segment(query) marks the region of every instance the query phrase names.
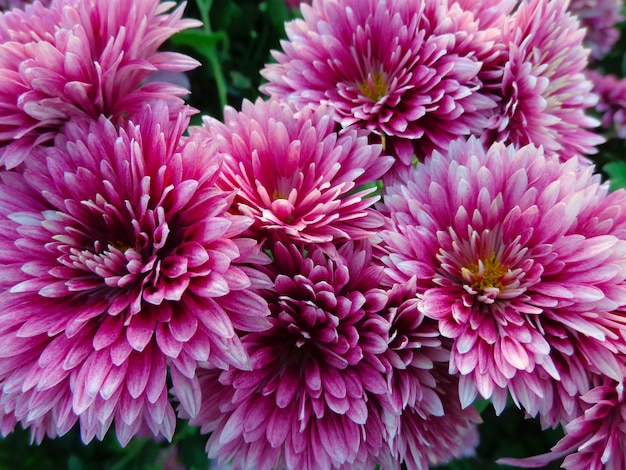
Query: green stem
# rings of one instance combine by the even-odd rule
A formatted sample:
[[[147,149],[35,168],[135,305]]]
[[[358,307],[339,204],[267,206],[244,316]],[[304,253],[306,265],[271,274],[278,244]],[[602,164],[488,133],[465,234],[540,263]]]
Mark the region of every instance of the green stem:
[[[227,92],[226,83],[218,57],[216,48],[212,48],[204,51],[204,53],[212,70],[215,80],[217,88],[218,96],[220,103],[220,108],[223,109],[227,104]],[[203,31],[208,35],[213,33],[211,27],[209,13],[212,6],[213,0],[195,0],[201,16],[201,20],[203,23]]]

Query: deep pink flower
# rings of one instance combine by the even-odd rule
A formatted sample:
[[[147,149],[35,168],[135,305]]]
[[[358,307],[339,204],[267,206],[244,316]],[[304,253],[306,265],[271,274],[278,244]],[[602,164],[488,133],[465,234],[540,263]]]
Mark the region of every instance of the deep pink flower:
[[[14,167],[24,160],[31,148],[54,139],[55,135],[67,120],[73,117],[88,117],[96,119],[103,114],[116,121],[132,116],[145,104],[160,100],[168,100],[173,109],[187,91],[168,83],[151,83],[140,86],[144,78],[157,69],[178,72],[192,69],[198,65],[197,61],[178,53],[157,51],[160,45],[177,31],[200,25],[198,20],[181,20],[184,4],[168,13],[175,3],[155,0],[57,0],[48,9],[38,2],[25,7],[24,11],[16,9],[0,14],[0,79],[4,85],[0,90],[0,100],[3,104],[0,111],[0,163],[9,168]]]
[[[593,82],[594,91],[599,97],[599,101],[595,107],[597,111],[601,116],[602,127],[609,131],[614,131],[619,138],[626,139],[626,79],[621,79],[612,74],[605,75],[591,69],[586,71],[586,75]]]
[[[626,468],[626,450],[623,445],[626,438],[626,402],[624,394],[624,382],[619,383],[608,380],[604,384],[598,385],[581,397],[581,401],[584,405],[584,412],[564,426],[565,436],[552,448],[550,453],[525,459],[499,459],[499,463],[520,467],[535,468],[543,467],[552,460],[566,456],[561,467],[567,470],[621,470]]]
[[[221,160],[193,139],[179,142],[189,118],[182,113],[173,125],[167,107],[145,107],[137,116],[136,122],[119,129],[105,118],[96,121],[70,121],[54,147],[41,147],[16,171],[1,172],[0,195],[0,264],[3,274],[0,284],[0,410],[4,433],[13,421],[31,427],[37,439],[64,433],[79,419],[83,441],[102,437],[114,420],[118,438],[124,444],[143,427],[171,439],[175,423],[166,380],[168,373],[181,403],[189,414],[195,414],[201,398],[194,373],[197,361],[208,361],[219,367],[249,367],[249,359],[239,339],[239,333],[269,328],[267,304],[254,290],[270,286],[269,278],[242,263],[258,264],[267,261],[254,240],[239,237],[252,222],[251,218],[226,214],[233,197],[215,186]]]
[[[617,26],[625,19],[621,12],[624,6],[623,0],[570,0],[569,9],[572,13],[576,14],[580,20],[582,25],[586,30],[586,35],[584,41],[585,46],[591,49],[590,56],[596,60],[601,60],[611,49],[620,38],[620,31]]]
[[[268,65],[261,73],[270,82],[260,87],[263,92],[299,106],[327,104],[337,111],[337,119],[344,126],[356,124],[377,136],[387,145],[387,150],[398,156],[403,165],[410,165],[416,152],[420,158],[431,148],[444,148],[455,137],[481,131],[486,123],[487,111],[495,106],[493,99],[481,93],[481,70],[492,72],[488,65],[500,53],[499,30],[482,30],[472,14],[454,3],[418,0],[410,2],[383,0],[314,0],[311,6],[302,6],[303,19],[286,23],[287,40],[282,43],[283,52],[273,53],[277,63]]]
[[[394,284],[388,293],[389,298],[386,310],[391,323],[389,348],[384,357],[390,363],[391,403],[398,416],[397,430],[392,441],[394,461],[405,462],[408,468],[427,468],[431,465],[439,465],[472,452],[478,443],[478,437],[476,423],[481,422],[478,413],[471,407],[462,410],[458,392],[458,377],[448,374],[448,364],[450,357],[450,341],[441,337],[435,321],[425,316],[419,309],[416,294],[416,280],[414,276],[405,283]]]
[[[490,120],[487,131],[479,133],[488,145],[494,142],[512,143],[519,147],[529,144],[543,147],[547,154],[560,154],[564,160],[572,156],[595,153],[595,146],[603,142],[604,138],[586,129],[597,126],[598,122],[584,112],[596,104],[597,98],[592,92],[592,84],[584,75],[588,60],[588,50],[581,46],[585,32],[579,25],[578,18],[567,11],[567,0],[530,0],[521,2],[510,21],[504,22],[502,40],[507,48],[508,54],[501,83],[501,93],[499,107]]]
[[[556,156],[547,158],[533,145],[520,149],[496,143],[485,151],[476,139],[454,142],[446,156],[435,152],[405,184],[387,188],[385,203],[396,228],[382,233],[390,254],[382,259],[388,266],[387,274],[396,282],[404,282],[416,275],[423,313],[439,321],[440,333],[453,340],[449,370],[461,373],[459,386],[462,405],[469,406],[478,395],[493,399],[497,411],[504,409],[508,393],[533,416],[546,407],[574,411],[567,401],[588,390],[588,374],[600,374],[620,380],[623,372],[616,355],[623,352],[626,317],[617,310],[626,304],[626,243],[623,229],[626,216],[626,193],[620,190],[609,195],[591,167],[581,170],[575,157],[561,164]],[[558,422],[564,416],[553,416],[549,425]]]
[[[383,218],[370,207],[379,199],[371,195],[375,187],[362,188],[381,177],[393,163],[392,157],[380,155],[381,145],[369,145],[364,132],[351,129],[338,134],[330,110],[324,107],[318,109],[306,108],[298,113],[274,100],[267,102],[258,99],[255,104],[244,100],[241,113],[227,106],[224,112],[224,123],[209,117],[205,118],[204,127],[189,130],[207,141],[217,141],[224,163],[219,185],[226,190],[238,190],[232,208],[237,212],[254,218],[253,231],[258,238],[272,236],[286,241],[314,243],[337,242],[366,237],[383,224]]]
[[[379,357],[388,349],[389,323],[380,313],[388,300],[385,291],[377,287],[383,270],[371,264],[372,256],[370,247],[356,247],[350,243],[340,248],[336,256],[330,257],[316,246],[301,250],[292,245],[286,247],[278,243],[272,253],[274,261],[270,267],[275,279],[275,291],[268,291],[272,328],[264,333],[250,333],[242,339],[251,359],[252,371],[231,369],[227,371],[199,370],[203,401],[199,415],[189,423],[201,426],[202,433],[211,433],[207,446],[209,456],[223,462],[232,461],[234,468],[330,469],[344,465],[362,468],[361,464],[377,457],[378,452],[388,456],[388,418],[394,415],[384,407],[389,388],[385,376],[387,369]]]

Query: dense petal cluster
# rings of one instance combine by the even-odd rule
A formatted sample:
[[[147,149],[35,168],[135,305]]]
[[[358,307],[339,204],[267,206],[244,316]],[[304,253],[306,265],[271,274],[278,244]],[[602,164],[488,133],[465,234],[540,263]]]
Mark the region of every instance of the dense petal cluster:
[[[102,114],[116,121],[138,112],[141,107],[158,99],[168,101],[172,108],[183,105],[179,97],[187,91],[167,83],[149,83],[141,86],[143,80],[156,69],[177,72],[189,70],[197,66],[198,62],[180,53],[158,51],[159,46],[177,31],[200,25],[199,21],[181,19],[184,4],[169,13],[175,3],[156,0],[56,0],[47,8],[39,2],[26,6],[25,10],[15,9],[0,14],[0,79],[4,85],[0,90],[0,163],[11,169],[24,160],[33,147],[52,140],[69,118],[80,116],[95,119]]]
[[[269,331],[247,334],[242,340],[251,359],[252,370],[198,370],[203,400],[200,413],[190,423],[202,426],[202,432],[211,433],[207,446],[209,456],[224,462],[232,461],[235,468],[325,469],[330,468],[399,468],[403,462],[410,468],[426,468],[472,451],[477,443],[476,424],[480,419],[473,408],[461,409],[458,393],[458,380],[448,374],[449,341],[443,344],[436,322],[419,311],[415,280],[384,289],[383,266],[374,260],[370,242],[350,242],[330,255],[315,246],[305,249],[277,244],[272,254],[274,260],[269,269],[276,289],[267,291],[266,298],[270,306],[272,327]]]
[[[303,19],[286,24],[288,40],[282,43],[283,52],[273,53],[277,63],[268,65],[261,73],[269,81],[260,88],[267,94],[301,106],[327,104],[337,111],[337,119],[344,126],[357,125],[378,136],[405,165],[409,165],[416,154],[421,157],[432,148],[443,148],[455,137],[480,131],[486,123],[487,111],[495,107],[495,100],[481,92],[481,69],[492,70],[486,64],[498,57],[500,49],[499,30],[482,30],[471,11],[464,10],[456,3],[417,0],[411,2],[368,0],[314,0],[311,6],[302,6]]]
[[[200,401],[194,372],[197,361],[209,361],[219,367],[249,367],[248,357],[238,338],[239,331],[258,331],[269,327],[267,305],[255,289],[271,285],[267,277],[243,264],[266,262],[255,240],[240,237],[253,220],[227,214],[233,195],[214,186],[221,161],[194,139],[179,142],[189,119],[183,114],[172,124],[168,108],[146,106],[137,116],[136,122],[118,129],[104,117],[96,122],[70,121],[54,147],[41,148],[23,164],[23,170],[0,173],[0,266],[2,270],[0,305],[0,411],[3,433],[10,431],[17,422],[32,428],[37,440],[66,432],[78,419],[84,442],[102,437],[114,420],[118,438],[124,445],[137,431],[146,429],[171,439],[176,423],[166,380],[169,374],[182,405],[193,415]]]
[[[625,19],[621,12],[624,6],[623,0],[570,0],[569,9],[572,13],[576,14],[580,20],[582,25],[586,30],[586,35],[584,41],[585,46],[591,49],[590,55],[593,60],[602,60],[620,38],[620,31],[616,26]]]
[[[389,348],[384,357],[389,363],[391,391],[390,398],[392,406],[398,417],[396,433],[392,440],[393,457],[396,462],[403,462],[411,469],[427,468],[431,465],[440,465],[454,458],[473,452],[478,442],[476,424],[481,420],[472,406],[462,410],[458,393],[458,378],[449,374],[447,369],[450,356],[450,342],[441,337],[435,321],[425,316],[418,308],[419,301],[415,294],[417,289],[415,276],[404,283],[395,283],[388,293],[386,313],[391,325]]]
[[[377,287],[382,271],[371,265],[371,250],[355,248],[350,243],[341,248],[336,257],[330,258],[314,245],[304,252],[294,246],[278,244],[273,251],[274,261],[270,267],[275,281],[275,291],[268,291],[267,299],[270,306],[272,327],[268,332],[247,334],[242,340],[250,357],[252,370],[199,371],[203,400],[200,412],[190,423],[202,426],[202,432],[211,432],[207,447],[210,456],[225,462],[232,461],[235,468],[262,470],[276,468],[305,469],[328,469],[367,461],[388,446],[388,430],[383,407],[375,405],[387,396],[389,387],[385,379],[386,367],[378,357],[387,350],[389,323],[380,313],[388,299],[383,290]]]
[[[321,243],[346,241],[366,237],[383,224],[383,218],[370,207],[379,199],[371,194],[377,189],[370,185],[389,169],[393,162],[391,157],[381,155],[381,145],[369,145],[367,137],[361,130],[349,129],[338,134],[331,110],[324,107],[318,109],[306,108],[297,113],[273,100],[266,102],[258,100],[255,104],[245,101],[241,113],[229,107],[225,111],[225,124],[213,118],[205,118],[205,126],[190,131],[208,141],[216,141],[225,161],[218,185],[227,190],[238,190],[232,208],[237,212],[254,218],[253,232],[258,238],[269,237],[289,242]]]
[[[503,23],[502,40],[506,45],[508,57],[504,65],[504,73],[500,83],[501,93],[499,107],[490,120],[486,132],[480,134],[488,144],[495,142],[512,143],[517,146],[532,144],[543,147],[547,154],[559,154],[565,159],[575,155],[595,154],[595,146],[603,142],[602,137],[587,130],[599,124],[584,112],[596,104],[597,98],[592,92],[592,84],[584,74],[588,61],[588,50],[581,45],[586,31],[579,26],[578,18],[567,10],[567,0],[530,0],[522,2],[508,21]]]
[[[608,189],[590,169],[581,170],[575,157],[562,164],[556,157],[545,157],[540,149],[530,146],[519,149],[499,143],[485,151],[476,139],[455,142],[445,156],[436,152],[406,183],[387,188],[385,203],[396,228],[382,233],[390,253],[382,258],[395,282],[404,282],[416,275],[424,314],[438,320],[441,334],[454,340],[450,361],[450,372],[460,372],[460,397],[464,406],[471,404],[477,395],[493,399],[497,411],[504,409],[508,393],[532,415],[551,408],[567,410],[563,416],[552,416],[552,425],[578,411],[570,403],[589,389],[588,374],[600,374],[619,380],[623,373],[617,354],[623,354],[626,317],[617,310],[626,304],[626,243],[623,230],[626,216],[626,193],[619,191],[607,195]]]

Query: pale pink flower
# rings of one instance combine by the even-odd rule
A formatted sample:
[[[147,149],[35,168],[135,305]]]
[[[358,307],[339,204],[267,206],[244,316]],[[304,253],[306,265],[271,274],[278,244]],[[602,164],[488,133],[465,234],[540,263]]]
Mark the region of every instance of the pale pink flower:
[[[503,23],[502,40],[508,50],[508,58],[504,65],[499,106],[484,132],[478,133],[488,145],[494,142],[512,143],[518,147],[530,144],[543,147],[547,154],[560,154],[564,160],[578,154],[584,162],[584,155],[596,152],[595,146],[605,141],[602,137],[588,130],[599,124],[595,119],[584,113],[596,104],[597,98],[592,92],[592,84],[584,74],[588,61],[588,51],[582,44],[585,32],[580,26],[577,17],[567,11],[568,0],[530,0],[521,2],[509,21]]]
[[[260,88],[264,93],[301,106],[326,104],[337,111],[336,117],[342,126],[356,125],[369,131],[386,145],[386,150],[399,158],[403,165],[410,165],[415,154],[420,158],[432,148],[444,148],[455,137],[481,131],[487,121],[488,113],[497,104],[490,96],[481,92],[482,82],[481,71],[493,72],[489,64],[500,56],[499,30],[482,30],[472,13],[454,3],[419,0],[411,2],[384,0],[314,0],[311,5],[302,6],[303,20],[297,19],[286,24],[287,41],[282,42],[283,52],[273,53],[277,63],[267,65],[261,73],[269,81]]]
[[[388,302],[386,292],[378,287],[382,272],[380,267],[372,265],[371,249],[366,245],[361,248],[349,243],[338,249],[336,256],[330,257],[316,246],[302,250],[293,245],[277,244],[272,253],[274,261],[270,266],[276,289],[268,292],[266,297],[270,306],[272,327],[268,332],[247,334],[242,340],[251,359],[252,370],[199,370],[203,401],[199,414],[189,422],[200,426],[203,433],[211,433],[207,446],[209,457],[232,463],[234,468],[262,470],[276,468],[302,469],[359,468],[366,462],[377,461],[378,454],[388,455],[389,432],[393,429],[393,415],[385,405],[389,391],[386,378],[387,368],[380,358],[387,349],[390,324],[380,313]]]
[[[625,19],[621,12],[624,7],[624,0],[570,0],[569,6],[569,10],[579,17],[582,26],[586,29],[586,33],[584,41],[585,46],[591,49],[590,55],[593,60],[602,60],[620,38],[620,31],[617,25]]]
[[[36,439],[63,434],[78,420],[84,443],[103,436],[114,421],[118,439],[123,445],[140,430],[171,439],[176,421],[168,393],[167,376],[188,414],[196,414],[200,399],[195,372],[197,361],[208,361],[219,367],[249,367],[249,359],[238,337],[243,332],[269,328],[267,303],[254,290],[271,286],[269,278],[248,265],[269,261],[254,240],[239,237],[252,222],[250,218],[226,214],[234,196],[215,187],[221,160],[195,140],[179,141],[190,119],[182,113],[173,124],[167,107],[144,107],[134,121],[119,129],[103,117],[97,121],[70,121],[53,147],[40,147],[18,170],[0,173],[0,217],[3,227],[0,239],[1,292],[0,301],[0,410],[5,434],[16,421],[31,428]]]
[[[331,110],[325,107],[314,110],[308,107],[298,113],[274,100],[266,102],[259,99],[254,104],[244,100],[241,113],[227,106],[224,112],[224,123],[209,117],[205,118],[203,128],[191,128],[191,132],[209,142],[216,141],[224,158],[223,170],[218,185],[227,190],[238,190],[233,205],[233,211],[254,218],[252,230],[257,238],[273,237],[288,242],[324,243],[344,241],[368,237],[383,224],[383,218],[370,207],[380,198],[371,194],[377,189],[371,185],[389,169],[393,162],[391,157],[380,155],[381,145],[370,145],[363,131],[350,129],[338,134]]]
[[[459,385],[462,405],[469,406],[478,395],[492,399],[497,412],[504,408],[509,391],[515,401],[532,415],[551,407],[570,411],[550,418],[552,424],[576,411],[567,401],[588,390],[588,374],[600,374],[620,380],[623,373],[617,354],[623,354],[626,318],[618,309],[626,305],[626,243],[623,230],[626,214],[626,194],[623,190],[607,195],[608,189],[590,167],[581,170],[575,157],[561,164],[557,156],[545,157],[541,150],[529,145],[518,150],[500,143],[484,150],[477,139],[453,142],[447,155],[435,152],[405,184],[389,187],[384,203],[396,227],[382,233],[390,254],[382,259],[388,267],[387,274],[396,282],[404,282],[416,275],[423,313],[439,321],[440,333],[453,340],[449,371],[461,374]]]
[[[168,83],[148,83],[141,86],[143,80],[153,71],[162,70],[177,72],[189,70],[197,66],[197,61],[179,53],[157,51],[161,44],[176,32],[199,25],[198,20],[181,20],[184,4],[169,13],[175,3],[155,0],[57,0],[48,8],[37,2],[22,10],[16,9],[0,14],[0,79],[3,85],[0,90],[0,163],[10,169],[23,161],[34,146],[51,142],[67,120],[73,117],[88,117],[94,119],[103,114],[118,123],[137,112],[144,104],[167,99],[173,109],[183,103],[180,97],[188,91]]]

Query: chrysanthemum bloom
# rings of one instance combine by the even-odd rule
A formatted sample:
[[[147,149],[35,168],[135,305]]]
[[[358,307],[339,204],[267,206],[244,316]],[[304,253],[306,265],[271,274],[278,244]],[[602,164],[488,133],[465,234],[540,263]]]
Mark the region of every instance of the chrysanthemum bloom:
[[[10,168],[19,164],[33,147],[51,141],[69,118],[85,116],[95,119],[102,114],[117,122],[137,112],[144,104],[160,100],[168,100],[173,108],[187,91],[169,83],[150,83],[140,87],[142,80],[155,70],[184,71],[197,67],[198,62],[179,53],[157,51],[158,47],[173,34],[181,30],[200,25],[197,20],[181,20],[184,4],[169,13],[175,3],[156,0],[56,0],[48,9],[39,3],[0,14],[0,79],[4,85],[0,88],[0,164]]]
[[[488,146],[494,142],[512,143],[519,147],[529,144],[543,147],[547,154],[560,154],[565,160],[571,156],[595,153],[595,146],[605,141],[602,137],[587,130],[599,124],[584,112],[596,104],[598,98],[592,92],[592,84],[584,74],[588,60],[588,50],[581,45],[586,31],[580,28],[578,18],[567,11],[567,0],[530,0],[521,3],[510,21],[504,23],[502,39],[508,50],[508,58],[504,66],[504,74],[501,81],[501,95],[498,109],[491,118],[486,130],[475,135],[481,135]]]
[[[418,308],[418,300],[415,295],[416,281],[414,276],[408,282],[394,285],[390,291],[386,311],[391,324],[389,348],[384,357],[390,363],[391,403],[398,416],[397,431],[392,442],[396,462],[405,462],[408,468],[427,468],[431,465],[439,465],[472,452],[478,442],[476,424],[481,421],[478,413],[471,407],[462,410],[458,392],[458,378],[448,374],[448,362],[450,358],[450,340],[442,340],[435,321],[425,316]]]
[[[353,129],[337,134],[331,110],[322,106],[318,109],[306,108],[298,113],[274,100],[266,102],[259,99],[254,104],[244,100],[241,113],[227,106],[224,112],[224,123],[209,117],[205,118],[204,127],[189,130],[201,138],[217,142],[225,160],[219,185],[226,190],[238,190],[233,207],[235,211],[254,218],[253,230],[257,238],[270,236],[287,241],[312,243],[337,242],[366,237],[383,224],[383,218],[370,208],[379,198],[371,195],[375,187],[360,188],[379,179],[394,163],[391,157],[381,155],[381,145],[369,145],[364,132]]]
[[[601,121],[602,127],[610,132],[615,132],[618,138],[626,139],[626,79],[620,79],[614,75],[609,74],[605,75],[591,69],[586,71],[586,75],[592,82],[594,87],[594,91],[599,97],[599,101],[595,107],[596,111],[601,115]]]
[[[620,31],[617,26],[620,23],[625,19],[621,12],[624,6],[623,0],[570,0],[569,9],[572,13],[576,14],[580,20],[582,25],[586,30],[586,35],[584,41],[585,46],[591,49],[590,55],[593,60],[602,60],[620,38]]]
[[[270,267],[275,279],[275,291],[268,291],[272,328],[266,332],[248,334],[241,339],[251,359],[252,370],[205,371],[199,370],[203,401],[199,414],[189,423],[202,426],[201,432],[211,433],[207,446],[210,457],[217,457],[221,463],[231,461],[234,468],[262,470],[276,468],[303,469],[328,469],[342,466],[362,468],[357,462],[363,462],[388,445],[387,416],[373,413],[375,409],[384,411],[385,407],[378,401],[385,401],[389,390],[385,376],[386,368],[380,357],[388,348],[389,322],[379,313],[388,301],[385,291],[377,287],[382,269],[373,265],[370,247],[356,247],[349,243],[338,249],[338,255],[332,259],[315,245],[303,251],[292,245],[277,244],[273,252],[274,261]]]
[[[311,6],[302,6],[303,20],[294,20],[286,25],[288,40],[282,43],[283,52],[273,53],[277,63],[268,65],[261,73],[269,81],[260,88],[264,93],[301,106],[327,104],[337,111],[337,118],[343,126],[355,124],[378,136],[388,145],[387,150],[397,156],[404,165],[410,165],[416,152],[420,158],[431,147],[444,148],[453,138],[481,130],[486,123],[486,112],[495,106],[495,102],[481,92],[480,71],[499,52],[498,31],[481,30],[472,13],[464,10],[456,3],[417,0],[409,2],[386,0],[314,0]]]
[[[83,441],[102,437],[114,420],[118,438],[124,445],[142,427],[171,439],[176,419],[168,398],[168,372],[179,399],[189,414],[194,414],[201,399],[194,374],[197,361],[209,361],[220,367],[249,367],[249,360],[237,334],[269,328],[267,304],[254,290],[271,285],[267,277],[240,263],[258,264],[267,261],[254,240],[238,237],[253,221],[247,217],[226,215],[233,195],[214,186],[220,166],[216,155],[193,140],[178,144],[189,118],[183,115],[172,126],[168,110],[162,106],[141,110],[136,121],[118,130],[109,120],[67,123],[65,135],[57,138],[55,147],[42,147],[23,164],[23,171],[4,171],[0,187],[0,264],[2,271],[0,305],[0,411],[4,433],[14,420],[31,427],[36,439],[65,433],[79,418]]]
[[[499,459],[499,463],[521,467],[537,468],[542,467],[551,461],[566,456],[561,467],[567,470],[621,470],[626,468],[626,450],[623,444],[626,438],[626,401],[624,395],[624,384],[605,380],[605,383],[597,386],[580,398],[586,411],[564,426],[565,436],[552,448],[550,453],[525,459]]]
[[[436,152],[406,184],[388,188],[385,203],[396,228],[382,233],[391,253],[382,259],[388,266],[387,274],[399,283],[416,276],[424,314],[438,320],[441,334],[453,340],[449,371],[461,374],[459,386],[462,405],[469,406],[478,395],[492,399],[499,413],[507,402],[507,392],[532,415],[542,407],[568,408],[559,402],[587,390],[586,374],[601,374],[619,380],[623,373],[615,354],[624,352],[625,316],[616,310],[626,304],[626,244],[623,227],[626,216],[626,193],[620,190],[607,197],[608,186],[600,184],[600,177],[592,174],[592,168],[580,169],[576,157],[560,164],[558,157],[544,157],[542,151],[530,145],[516,151],[514,146],[495,144],[485,151],[476,139],[454,142],[445,156]],[[543,392],[556,383],[560,393]]]

